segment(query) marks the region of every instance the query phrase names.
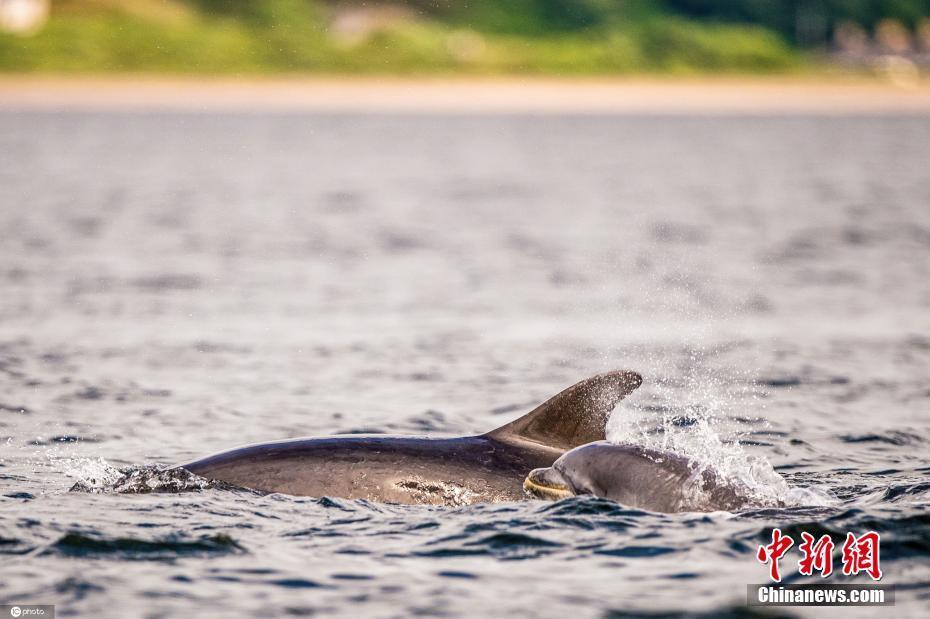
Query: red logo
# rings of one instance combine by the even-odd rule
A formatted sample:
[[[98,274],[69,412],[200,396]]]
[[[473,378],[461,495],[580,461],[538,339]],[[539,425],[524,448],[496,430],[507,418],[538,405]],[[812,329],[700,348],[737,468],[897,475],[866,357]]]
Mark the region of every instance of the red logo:
[[[822,577],[827,577],[833,572],[833,552],[835,545],[831,538],[825,534],[815,543],[813,535],[803,531],[801,535],[804,541],[800,544],[799,549],[804,556],[799,562],[799,574],[810,576],[816,569]]]
[[[847,575],[856,575],[863,571],[876,581],[882,578],[879,549],[881,536],[876,532],[870,531],[858,537],[849,532],[842,547],[842,574]],[[802,555],[798,565],[800,575],[811,576],[816,571],[824,578],[833,574],[833,555],[835,544],[829,535],[824,534],[818,539],[809,533],[801,532],[802,542],[798,547]],[[769,564],[771,581],[781,582],[779,561],[795,543],[790,535],[783,535],[779,528],[773,528],[771,536],[771,543],[758,547],[756,558],[760,563]]]
[[[771,544],[759,547],[757,553],[757,558],[762,564],[770,563],[770,579],[776,582],[781,582],[781,577],[778,562],[781,558],[794,543],[793,539],[789,536],[783,536],[779,528],[775,528],[772,532],[772,540]]]
[[[847,533],[847,537],[842,549],[843,575],[855,575],[864,570],[873,580],[880,580],[882,576],[879,553],[880,537],[877,532],[869,532],[857,538],[853,533]]]

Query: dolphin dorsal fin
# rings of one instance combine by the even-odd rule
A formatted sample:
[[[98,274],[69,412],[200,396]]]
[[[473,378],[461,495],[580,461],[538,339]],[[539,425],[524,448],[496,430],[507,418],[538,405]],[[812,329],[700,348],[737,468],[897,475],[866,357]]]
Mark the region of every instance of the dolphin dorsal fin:
[[[522,417],[484,435],[500,442],[522,442],[527,441],[567,451],[582,444],[605,439],[605,430],[608,417],[617,403],[642,384],[642,377],[635,372],[618,370],[593,376],[565,389]]]

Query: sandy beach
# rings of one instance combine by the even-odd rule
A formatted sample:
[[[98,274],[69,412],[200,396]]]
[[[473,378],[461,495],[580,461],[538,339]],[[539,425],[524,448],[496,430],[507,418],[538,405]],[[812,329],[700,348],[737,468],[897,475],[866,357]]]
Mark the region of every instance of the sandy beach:
[[[807,114],[830,115],[869,114],[930,114],[930,81],[901,86],[876,80],[842,78],[817,79],[807,78],[622,79],[484,78],[479,79],[333,78],[240,79],[128,77],[124,78],[0,76],[0,109],[63,109],[281,111],[414,113],[652,114],[663,115],[692,114]]]

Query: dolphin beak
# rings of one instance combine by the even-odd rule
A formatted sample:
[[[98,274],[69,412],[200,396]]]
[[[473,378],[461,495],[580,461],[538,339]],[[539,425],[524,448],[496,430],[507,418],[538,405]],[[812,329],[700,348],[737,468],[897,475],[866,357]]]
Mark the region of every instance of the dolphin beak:
[[[536,498],[552,500],[558,500],[569,497],[574,495],[565,479],[554,468],[540,468],[532,470],[525,480],[523,486],[525,491]]]

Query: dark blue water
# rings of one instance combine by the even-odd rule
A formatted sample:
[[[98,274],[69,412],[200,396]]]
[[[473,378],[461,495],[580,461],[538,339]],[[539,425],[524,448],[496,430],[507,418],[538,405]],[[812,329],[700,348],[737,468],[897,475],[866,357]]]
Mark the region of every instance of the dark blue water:
[[[684,613],[753,616],[745,606],[746,583],[764,582],[768,570],[754,556],[776,524],[791,535],[880,531],[884,582],[898,587],[895,608],[862,610],[860,616],[921,616],[930,592],[930,118],[496,117],[4,112],[0,116],[0,528],[0,598],[3,602],[56,604],[59,615],[110,616],[330,615],[611,616]],[[246,442],[357,431],[445,435],[476,433],[504,424],[567,385],[609,367],[639,370],[647,382],[612,415],[611,437],[677,450],[785,500],[790,507],[734,513],[659,515],[596,499],[436,508],[256,494],[165,474],[159,468]],[[787,614],[836,614],[808,607]],[[787,582],[801,582],[789,561]]]

